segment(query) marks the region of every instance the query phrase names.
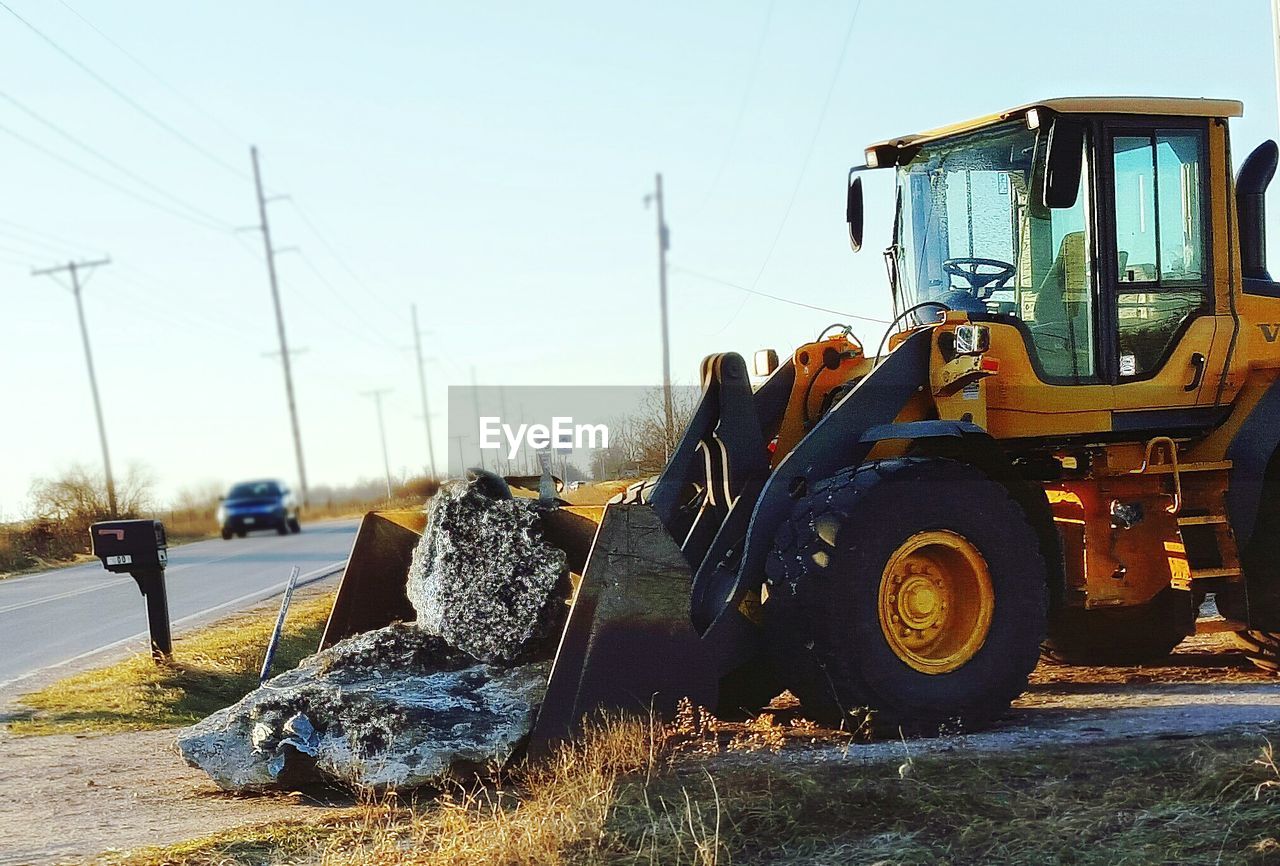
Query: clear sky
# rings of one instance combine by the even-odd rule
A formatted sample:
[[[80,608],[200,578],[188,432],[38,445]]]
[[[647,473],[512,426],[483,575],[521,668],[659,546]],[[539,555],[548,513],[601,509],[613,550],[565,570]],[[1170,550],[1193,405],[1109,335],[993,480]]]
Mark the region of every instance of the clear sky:
[[[417,303],[426,338],[438,460],[446,454],[446,385],[480,384],[657,384],[660,380],[654,215],[641,201],[663,171],[672,241],[671,305],[674,378],[692,384],[703,354],[772,346],[786,352],[840,317],[748,295],[690,272],[865,316],[884,317],[889,307],[880,256],[890,219],[887,177],[870,179],[868,248],[856,257],[848,249],[842,217],[845,173],[867,142],[1055,95],[1138,94],[1243,98],[1247,114],[1232,127],[1237,159],[1278,128],[1267,0],[1009,2],[857,2],[528,3],[2,0],[0,31],[0,516],[22,516],[33,477],[100,460],[73,302],[66,290],[29,270],[75,257],[112,256],[84,292],[116,471],[140,461],[156,475],[162,500],[186,487],[264,474],[295,476],[290,436],[275,338],[260,235],[233,230],[257,222],[247,148],[258,144],[269,191],[293,196],[269,206],[278,247],[282,293],[295,370],[308,472],[313,483],[343,483],[382,472],[373,405],[360,391],[389,387],[385,408],[392,469],[418,472],[427,462],[411,343],[410,304]],[[858,327],[873,344],[882,325]]]

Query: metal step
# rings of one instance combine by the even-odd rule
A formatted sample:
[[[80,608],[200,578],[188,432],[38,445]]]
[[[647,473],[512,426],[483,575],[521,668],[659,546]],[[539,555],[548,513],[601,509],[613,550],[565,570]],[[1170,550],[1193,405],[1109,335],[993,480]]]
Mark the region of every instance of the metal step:
[[[1201,515],[1181,516],[1176,519],[1179,526],[1202,525],[1224,525],[1228,523],[1228,517],[1224,514],[1212,514],[1208,515]]]
[[[1218,568],[1192,569],[1190,576],[1193,581],[1205,580],[1208,579],[1240,576],[1243,573],[1241,567],[1221,567]]]
[[[1196,472],[1219,471],[1231,469],[1234,464],[1229,460],[1222,461],[1211,461],[1184,463],[1179,463],[1177,468],[1179,473]],[[1144,474],[1172,474],[1174,470],[1174,465],[1169,463],[1158,463],[1147,466]],[[1102,470],[1097,474],[1111,476],[1133,474],[1133,470],[1125,469],[1108,468]]]
[[[1233,468],[1232,460],[1224,461],[1210,461],[1191,463],[1179,463],[1176,470],[1180,473],[1227,470]],[[1171,464],[1155,464],[1147,467],[1146,474],[1171,474],[1175,467]]]
[[[1219,616],[1197,620],[1195,624],[1195,634],[1237,632],[1247,629],[1247,624],[1243,622],[1224,618]]]

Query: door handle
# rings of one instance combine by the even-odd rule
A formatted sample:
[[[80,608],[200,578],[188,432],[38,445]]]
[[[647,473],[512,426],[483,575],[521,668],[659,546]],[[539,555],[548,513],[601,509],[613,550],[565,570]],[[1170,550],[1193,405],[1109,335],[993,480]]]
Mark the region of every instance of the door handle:
[[[1196,390],[1200,386],[1206,367],[1206,358],[1204,354],[1198,352],[1191,354],[1190,363],[1194,369],[1192,381],[1184,387],[1184,392],[1191,392]]]

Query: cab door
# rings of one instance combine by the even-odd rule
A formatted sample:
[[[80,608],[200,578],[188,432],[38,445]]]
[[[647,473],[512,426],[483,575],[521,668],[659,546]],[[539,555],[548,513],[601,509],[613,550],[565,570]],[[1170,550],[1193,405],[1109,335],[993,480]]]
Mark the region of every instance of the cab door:
[[[1190,427],[1198,422],[1197,412],[1150,414],[1160,410],[1190,409],[1214,401],[1213,387],[1206,387],[1216,330],[1214,257],[1210,244],[1210,128],[1205,118],[1130,118],[1104,123],[1099,158],[1104,204],[1099,213],[1099,276],[1102,287],[1100,350],[1106,378],[1114,384],[1113,430],[1177,427],[1183,416]]]

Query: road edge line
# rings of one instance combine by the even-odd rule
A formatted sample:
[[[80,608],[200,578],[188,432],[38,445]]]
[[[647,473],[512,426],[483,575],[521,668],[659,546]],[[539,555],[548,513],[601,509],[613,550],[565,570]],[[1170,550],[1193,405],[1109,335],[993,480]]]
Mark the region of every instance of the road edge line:
[[[148,632],[143,631],[79,654],[70,658],[42,667],[7,681],[0,682],[1,691],[41,673],[69,665],[86,658],[118,648],[131,642],[148,638]],[[282,592],[287,585],[287,581],[249,593],[240,597],[183,617],[171,623],[171,627],[177,628],[214,613],[232,605],[264,600]],[[342,571],[345,567],[348,560],[344,559],[327,565],[301,576],[296,587],[306,586]]]

